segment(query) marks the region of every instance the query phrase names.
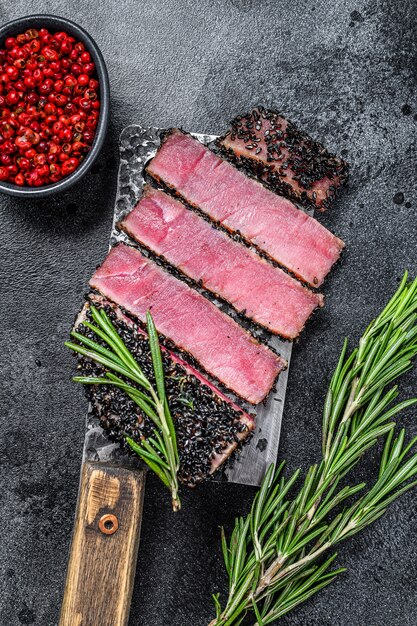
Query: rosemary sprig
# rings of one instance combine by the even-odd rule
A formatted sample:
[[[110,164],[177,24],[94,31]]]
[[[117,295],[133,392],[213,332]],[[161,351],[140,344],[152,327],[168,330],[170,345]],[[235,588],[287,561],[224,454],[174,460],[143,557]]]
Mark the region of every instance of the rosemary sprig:
[[[94,323],[85,320],[83,324],[105,343],[107,347],[97,343],[76,330],[71,331],[71,336],[80,343],[66,342],[65,345],[74,351],[104,366],[106,370],[104,377],[93,377],[77,376],[72,379],[76,382],[95,385],[100,384],[116,386],[125,392],[154,423],[153,435],[137,442],[126,436],[126,441],[130,446],[171,491],[173,511],[178,511],[181,507],[178,489],[178,478],[179,460],[175,428],[166,397],[163,366],[157,332],[151,314],[147,313],[147,328],[156,386],[156,390],[143,372],[140,366],[126,346],[105,311],[90,304],[90,310]],[[131,385],[126,379],[134,382],[136,386]]]
[[[229,580],[229,594],[224,608],[219,604],[218,594],[214,597],[216,616],[209,626],[237,626],[250,614],[259,626],[270,624],[330,583],[343,569],[330,570],[336,554],[322,560],[323,555],[344,539],[360,531],[383,515],[391,502],[417,484],[417,480],[412,480],[417,474],[417,437],[406,444],[404,429],[395,438],[393,417],[402,410],[416,403],[416,398],[393,404],[398,394],[397,386],[389,387],[398,377],[412,367],[412,360],[417,354],[417,279],[409,283],[406,272],[399,288],[381,313],[368,327],[356,348],[349,354],[346,340],[327,393],[323,415],[323,455],[320,463],[310,467],[296,495],[289,496],[299,477],[299,469],[289,479],[284,476],[284,462],[275,470],[270,467],[248,515],[237,519],[230,540],[222,533],[222,546],[225,565]],[[381,439],[386,440],[380,459],[379,475],[373,486],[366,491],[364,483],[344,486],[340,484],[368,449]]]

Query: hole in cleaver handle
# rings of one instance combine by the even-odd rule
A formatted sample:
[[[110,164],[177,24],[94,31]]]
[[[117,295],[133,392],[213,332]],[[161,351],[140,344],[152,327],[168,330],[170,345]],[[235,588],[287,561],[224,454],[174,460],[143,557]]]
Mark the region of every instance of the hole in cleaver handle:
[[[138,552],[145,483],[145,471],[134,470],[103,463],[85,462],[82,468],[76,515],[59,626],[127,626],[128,622]]]

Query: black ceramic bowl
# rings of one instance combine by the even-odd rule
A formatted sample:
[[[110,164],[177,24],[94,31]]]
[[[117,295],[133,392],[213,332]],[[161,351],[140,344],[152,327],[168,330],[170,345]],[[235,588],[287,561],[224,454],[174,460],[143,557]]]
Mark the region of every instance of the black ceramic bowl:
[[[6,38],[24,32],[30,28],[39,29],[43,27],[53,32],[64,31],[83,43],[90,53],[95,64],[100,93],[100,114],[95,136],[91,149],[74,172],[56,183],[37,187],[19,186],[11,183],[0,181],[0,191],[14,196],[37,198],[45,197],[66,190],[81,179],[91,167],[96,159],[102,147],[108,124],[110,99],[108,74],[103,57],[96,43],[85,30],[76,24],[65,18],[52,15],[40,15],[27,16],[7,23],[0,28],[0,47],[3,48]]]

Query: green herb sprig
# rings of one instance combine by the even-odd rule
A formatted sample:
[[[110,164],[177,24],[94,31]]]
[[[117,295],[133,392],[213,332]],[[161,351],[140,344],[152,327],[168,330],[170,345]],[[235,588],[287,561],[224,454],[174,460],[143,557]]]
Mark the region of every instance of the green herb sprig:
[[[99,337],[107,346],[100,345],[76,330],[71,331],[71,336],[80,343],[66,342],[66,346],[75,352],[89,358],[105,367],[107,371],[103,377],[75,376],[73,380],[80,383],[94,385],[103,384],[116,386],[126,393],[152,421],[155,427],[151,437],[143,438],[139,443],[126,436],[126,441],[130,446],[171,491],[173,511],[178,511],[181,507],[178,483],[179,460],[176,434],[165,391],[164,373],[158,335],[151,314],[147,312],[147,329],[156,385],[156,389],[144,374],[140,366],[126,346],[105,311],[90,304],[89,308],[95,324],[86,320],[82,323]],[[133,381],[137,386],[130,385],[125,379]]]
[[[383,515],[391,502],[417,484],[417,437],[406,444],[404,429],[395,438],[393,416],[417,402],[416,398],[393,404],[398,394],[397,387],[388,388],[398,377],[412,367],[412,360],[417,354],[417,279],[409,283],[406,273],[397,291],[380,315],[369,325],[356,348],[348,356],[348,345],[346,340],[327,393],[323,416],[323,453],[321,462],[310,467],[297,494],[290,495],[299,477],[299,469],[289,479],[284,476],[284,462],[275,470],[270,467],[248,515],[237,519],[229,541],[222,529],[222,546],[225,565],[229,580],[229,591],[225,607],[221,607],[218,594],[214,596],[216,616],[209,626],[237,626],[250,614],[258,626],[270,624],[332,582],[344,568],[331,570],[336,553],[323,560],[323,555],[343,540],[362,530]],[[365,483],[341,486],[341,482],[356,465],[364,453],[381,439],[386,440],[380,458],[379,474],[373,486],[365,492]]]

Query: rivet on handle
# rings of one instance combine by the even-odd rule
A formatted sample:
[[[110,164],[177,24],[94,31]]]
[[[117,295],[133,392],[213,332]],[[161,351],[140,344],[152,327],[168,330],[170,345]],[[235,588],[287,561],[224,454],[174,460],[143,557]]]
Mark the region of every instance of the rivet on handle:
[[[104,514],[100,519],[98,524],[100,530],[103,534],[110,535],[114,534],[118,529],[119,524],[116,516],[112,514]]]

